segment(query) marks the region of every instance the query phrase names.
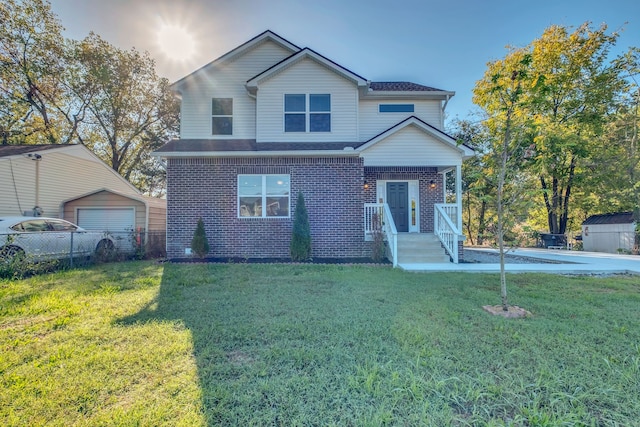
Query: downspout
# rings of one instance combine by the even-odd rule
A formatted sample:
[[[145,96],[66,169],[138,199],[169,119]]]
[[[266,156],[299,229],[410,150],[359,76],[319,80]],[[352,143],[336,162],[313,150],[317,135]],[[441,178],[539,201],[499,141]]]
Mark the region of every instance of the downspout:
[[[441,128],[444,129],[444,124],[445,110],[448,103],[451,98],[451,95],[447,94],[446,96],[445,94],[445,100],[442,106],[441,111],[442,111],[441,118]]]

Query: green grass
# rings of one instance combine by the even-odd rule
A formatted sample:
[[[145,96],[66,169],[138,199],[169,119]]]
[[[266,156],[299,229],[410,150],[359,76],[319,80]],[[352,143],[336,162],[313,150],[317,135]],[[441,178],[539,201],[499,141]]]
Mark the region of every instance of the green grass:
[[[251,425],[474,426],[631,426],[640,424],[640,276],[574,277],[526,274],[509,276],[510,301],[533,312],[531,319],[508,320],[486,314],[480,306],[499,303],[498,275],[464,274],[412,274],[384,267],[309,265],[190,264],[180,265],[135,262],[101,265],[86,269],[53,273],[21,280],[0,281],[0,425],[61,426],[114,425],[184,426]]]

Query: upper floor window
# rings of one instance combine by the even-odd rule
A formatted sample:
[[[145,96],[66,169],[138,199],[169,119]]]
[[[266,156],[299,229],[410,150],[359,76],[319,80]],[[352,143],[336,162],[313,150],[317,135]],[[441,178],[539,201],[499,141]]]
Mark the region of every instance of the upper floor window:
[[[285,132],[308,132],[326,132],[331,132],[331,98],[330,94],[285,94],[284,107],[284,124]]]
[[[414,112],[414,104],[379,104],[379,112],[381,113],[410,112]]]
[[[212,135],[232,135],[233,127],[233,98],[212,98]]]

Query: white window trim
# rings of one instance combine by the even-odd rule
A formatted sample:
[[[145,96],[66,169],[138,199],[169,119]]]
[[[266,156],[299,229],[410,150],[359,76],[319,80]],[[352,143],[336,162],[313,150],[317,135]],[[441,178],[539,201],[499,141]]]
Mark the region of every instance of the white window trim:
[[[331,100],[332,96],[331,93],[285,93],[283,96],[283,100],[282,107],[283,105],[282,126],[283,132],[287,134],[299,134],[308,133],[329,134],[333,132],[332,117],[332,104]],[[324,114],[328,114],[330,118],[330,131],[311,131],[311,120],[310,118],[312,113]],[[305,114],[305,131],[286,131],[286,122],[285,118],[286,114]],[[330,109],[327,111],[311,111],[310,100],[310,95],[328,95],[330,102]],[[286,95],[305,95],[305,111],[286,111]]]
[[[233,136],[235,128],[233,122],[234,110],[234,106],[235,102],[233,97],[212,97],[212,103],[211,107],[213,108],[213,100],[218,99],[231,99],[231,111],[232,109],[231,115],[225,115],[213,114],[213,111],[211,113],[211,136]],[[227,134],[213,133],[213,118],[217,117],[223,117],[231,118],[231,133]]]
[[[245,173],[237,175],[237,218],[246,219],[286,219],[291,218],[291,174],[255,174]],[[262,179],[262,189],[260,197],[262,198],[262,211],[261,216],[241,216],[241,206],[240,201],[241,197],[258,197],[254,195],[240,195],[240,180],[242,176],[260,176]],[[289,179],[289,194],[285,196],[281,195],[268,195],[266,189],[266,178],[269,176],[287,176]],[[267,197],[287,197],[288,201],[287,216],[269,216],[266,214],[267,210],[265,210]]]

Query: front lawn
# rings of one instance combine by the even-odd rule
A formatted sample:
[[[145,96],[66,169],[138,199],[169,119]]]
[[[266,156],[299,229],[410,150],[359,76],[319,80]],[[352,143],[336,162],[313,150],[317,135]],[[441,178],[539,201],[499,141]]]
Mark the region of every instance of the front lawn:
[[[511,320],[486,314],[480,306],[499,303],[499,280],[496,274],[418,274],[371,266],[216,264],[158,265],[147,261],[96,266],[13,281],[0,281],[0,425],[13,426],[147,425],[151,426],[378,425],[483,425],[546,426],[569,425],[637,425],[640,418],[640,276],[580,277],[526,274],[509,276],[510,300],[534,313],[532,318]]]

